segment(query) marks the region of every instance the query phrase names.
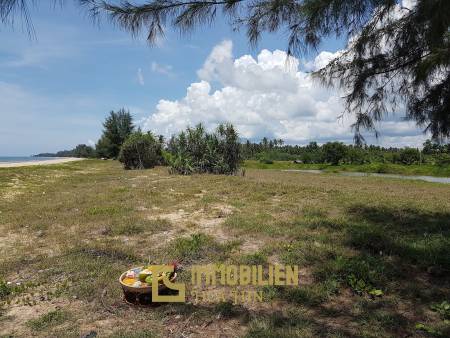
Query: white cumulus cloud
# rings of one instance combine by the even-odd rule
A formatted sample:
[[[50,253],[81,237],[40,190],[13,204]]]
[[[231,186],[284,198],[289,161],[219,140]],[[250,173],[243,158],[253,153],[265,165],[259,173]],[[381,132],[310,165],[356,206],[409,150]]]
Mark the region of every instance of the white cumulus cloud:
[[[220,122],[230,122],[234,124],[243,138],[259,139],[263,136],[281,138],[290,143],[304,143],[314,140],[321,142],[336,140],[351,142],[353,136],[350,126],[354,120],[349,116],[339,119],[343,109],[339,92],[323,88],[311,78],[309,74],[299,70],[300,60],[292,57],[288,59],[286,52],[278,50],[272,51],[263,49],[255,58],[247,54],[237,58],[233,57],[232,42],[226,39],[214,48],[197,74],[200,79],[189,86],[183,98],[173,101],[163,99],[159,101],[153,114],[146,119],[144,128],[169,136],[178,132],[186,127],[202,122],[211,130]],[[420,144],[423,138],[412,123],[401,122],[401,133],[391,133],[395,139],[407,136],[410,145]],[[340,53],[321,52],[313,61],[301,62],[311,70],[319,69]]]
[[[143,73],[141,68],[138,68],[137,73],[137,79],[138,83],[142,86],[145,84],[144,77]]]

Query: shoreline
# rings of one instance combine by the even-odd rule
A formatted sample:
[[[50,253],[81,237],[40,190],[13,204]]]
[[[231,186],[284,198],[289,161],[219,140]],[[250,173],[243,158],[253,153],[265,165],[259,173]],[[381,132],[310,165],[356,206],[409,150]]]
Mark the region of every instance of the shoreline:
[[[0,162],[0,168],[6,168],[19,167],[28,166],[41,165],[58,164],[76,161],[86,160],[83,158],[79,158],[69,157],[67,158],[62,158],[45,160],[41,160],[25,162]]]

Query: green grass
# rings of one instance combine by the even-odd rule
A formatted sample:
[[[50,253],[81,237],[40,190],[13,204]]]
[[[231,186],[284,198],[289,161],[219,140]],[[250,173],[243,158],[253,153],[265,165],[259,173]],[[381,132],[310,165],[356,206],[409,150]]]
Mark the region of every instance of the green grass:
[[[307,170],[321,170],[332,173],[345,172],[385,173],[386,174],[413,175],[420,175],[442,177],[450,177],[450,165],[441,166],[427,164],[417,165],[407,165],[384,163],[376,163],[360,165],[341,165],[335,166],[327,164],[296,164],[291,161],[276,161],[272,164],[261,163],[260,161],[249,160],[245,162],[244,167],[254,169],[271,169],[286,170],[290,169]]]
[[[392,180],[376,177],[347,177],[336,175],[299,174],[272,170],[247,169],[245,176],[194,175],[190,176],[169,175],[166,168],[125,172],[117,162],[92,160],[53,166],[0,169],[0,248],[2,256],[0,267],[0,335],[20,337],[80,336],[93,327],[100,337],[135,337],[179,335],[204,336],[233,335],[246,337],[346,337],[449,336],[448,307],[450,300],[450,190],[448,185],[406,180]],[[200,303],[168,304],[145,309],[125,305],[117,279],[124,270],[150,262],[163,263],[177,260],[184,266],[179,279],[190,282],[189,268],[193,264],[223,263],[253,265],[275,263],[296,264],[300,270],[300,287],[262,287],[264,304]],[[275,162],[282,167],[293,164]],[[53,314],[55,302],[60,309]]]
[[[156,338],[160,336],[150,330],[134,331],[135,330],[124,331],[126,330],[121,330],[109,336],[109,338]]]
[[[206,260],[222,262],[226,259],[234,248],[239,245],[239,241],[231,241],[224,243],[217,243],[213,237],[200,233],[196,233],[187,238],[184,237],[176,239],[172,245],[173,247],[173,254],[174,258],[182,262],[187,263],[197,262]]]
[[[35,330],[40,331],[54,327],[62,324],[69,319],[69,315],[65,312],[61,310],[54,310],[43,315],[35,319],[30,320],[26,323],[31,329]]]

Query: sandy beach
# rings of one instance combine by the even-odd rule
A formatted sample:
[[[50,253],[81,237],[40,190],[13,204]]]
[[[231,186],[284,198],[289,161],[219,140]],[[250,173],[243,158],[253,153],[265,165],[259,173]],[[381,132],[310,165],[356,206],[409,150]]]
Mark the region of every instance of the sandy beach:
[[[0,168],[17,167],[27,166],[40,165],[56,164],[69,162],[76,161],[84,160],[84,158],[79,158],[70,157],[66,158],[61,158],[46,160],[23,162],[6,162],[0,163]]]

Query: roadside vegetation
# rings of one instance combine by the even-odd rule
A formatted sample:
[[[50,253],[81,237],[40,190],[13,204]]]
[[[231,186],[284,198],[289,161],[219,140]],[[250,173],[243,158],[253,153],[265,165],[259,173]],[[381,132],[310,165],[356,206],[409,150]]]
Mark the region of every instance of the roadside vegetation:
[[[335,173],[342,172],[384,173],[385,174],[412,175],[420,175],[442,177],[450,177],[450,165],[442,165],[422,164],[408,165],[388,163],[351,164],[332,165],[330,164],[312,164],[296,163],[293,161],[269,161],[271,162],[252,160],[248,160],[244,162],[244,168],[263,169],[286,170],[321,170],[325,172]]]
[[[266,164],[271,164],[275,161],[294,161],[298,164],[308,164],[349,165],[386,164],[393,164],[409,166],[414,165],[434,165],[438,167],[444,167],[450,165],[450,144],[440,144],[427,140],[423,145],[423,149],[411,148],[398,148],[392,147],[388,148],[371,145],[358,146],[354,145],[348,145],[338,142],[330,142],[320,145],[315,142],[311,142],[305,146],[295,145],[285,145],[282,140],[263,138],[260,143],[252,143],[248,141],[242,145],[242,149],[243,157],[248,160],[256,160]]]
[[[322,170],[328,172],[340,172],[344,171],[374,173],[383,173],[409,175],[450,176],[450,144],[440,144],[427,140],[423,145],[423,149],[407,148],[385,148],[371,145],[361,146],[347,145],[337,142],[331,142],[319,145],[314,141],[305,146],[291,145],[284,145],[283,140],[263,138],[261,142],[257,143],[246,142],[242,147],[242,153],[245,160],[244,167],[259,169],[287,169]]]
[[[87,160],[56,165],[0,169],[0,303],[0,336],[79,337],[94,331],[101,337],[178,337],[182,336],[309,337],[447,337],[450,333],[448,304],[450,300],[450,257],[447,252],[450,245],[450,190],[448,185],[371,177],[303,174],[246,168],[246,176],[228,175],[170,175],[165,167],[142,170],[124,170],[118,161]],[[300,265],[300,287],[263,287],[264,303],[195,302],[188,286],[188,303],[163,305],[147,309],[124,304],[117,277],[130,267],[149,262],[178,261],[185,267],[180,279],[190,281],[188,271],[191,264],[223,262],[230,264],[256,264],[279,263]]]

